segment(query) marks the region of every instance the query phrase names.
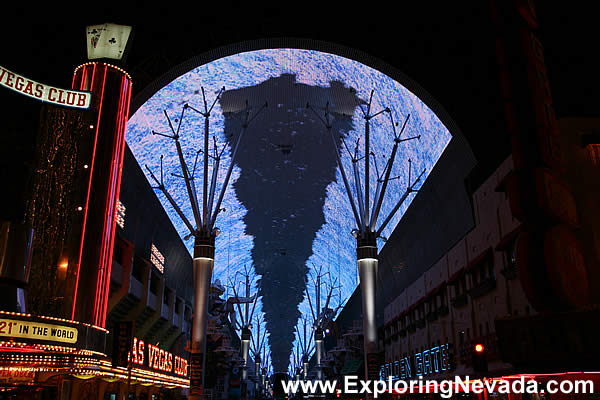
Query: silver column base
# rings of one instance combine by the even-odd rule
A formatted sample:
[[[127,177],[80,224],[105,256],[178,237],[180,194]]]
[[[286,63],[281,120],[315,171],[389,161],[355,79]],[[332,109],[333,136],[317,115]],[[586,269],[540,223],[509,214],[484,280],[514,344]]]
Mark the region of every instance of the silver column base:
[[[189,400],[200,400],[202,397],[202,392],[204,384],[204,378],[207,324],[208,316],[208,298],[214,265],[214,259],[205,257],[198,257],[193,259],[195,297],[194,304],[192,326],[191,348],[192,358],[199,361],[191,363],[190,370],[191,382]]]
[[[367,379],[378,379],[378,365],[374,365],[377,355],[377,334],[376,311],[376,285],[378,262],[377,258],[364,258],[358,260],[358,265],[362,298],[363,327],[365,372]]]

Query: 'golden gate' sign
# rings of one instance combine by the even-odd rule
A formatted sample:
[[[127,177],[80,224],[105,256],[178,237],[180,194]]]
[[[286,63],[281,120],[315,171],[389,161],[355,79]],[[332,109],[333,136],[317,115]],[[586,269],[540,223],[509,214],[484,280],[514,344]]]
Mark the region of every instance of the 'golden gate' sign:
[[[25,95],[42,101],[64,106],[85,109],[89,109],[91,102],[91,93],[69,89],[63,89],[54,87],[36,82],[14,73],[0,66],[0,85],[8,88]]]

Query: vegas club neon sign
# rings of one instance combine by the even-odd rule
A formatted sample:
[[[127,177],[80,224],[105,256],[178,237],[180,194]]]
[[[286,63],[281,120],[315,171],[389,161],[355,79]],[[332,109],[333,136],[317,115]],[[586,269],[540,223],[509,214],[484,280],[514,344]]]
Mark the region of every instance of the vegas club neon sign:
[[[134,336],[132,350],[130,353],[130,360],[132,363],[141,367],[176,375],[184,377],[188,377],[188,360],[156,346],[135,337]]]

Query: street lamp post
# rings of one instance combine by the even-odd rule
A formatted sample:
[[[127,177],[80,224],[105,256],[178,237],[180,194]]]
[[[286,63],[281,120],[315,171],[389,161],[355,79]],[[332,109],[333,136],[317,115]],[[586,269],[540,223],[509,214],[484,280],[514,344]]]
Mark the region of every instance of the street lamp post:
[[[260,380],[261,373],[261,367],[263,363],[263,359],[260,354],[262,350],[264,355],[264,345],[266,337],[266,330],[261,337],[261,332],[262,320],[257,315],[256,320],[256,340],[252,335],[252,341],[250,345],[252,353],[254,354],[255,372],[256,381],[255,386],[255,392],[257,396],[261,393],[261,386],[265,384]]]
[[[204,377],[208,312],[208,297],[214,265],[215,249],[215,239],[221,231],[215,226],[216,218],[222,209],[220,207],[231,176],[235,158],[242,138],[250,123],[266,104],[250,119],[250,109],[246,103],[245,116],[241,130],[231,152],[231,160],[216,203],[215,198],[219,166],[225,147],[219,151],[215,138],[212,156],[209,147],[209,122],[211,113],[216,103],[225,89],[220,90],[211,106],[207,104],[204,88],[202,88],[204,111],[198,110],[186,103],[180,115],[177,127],[174,126],[166,110],[164,111],[171,133],[167,134],[152,131],[153,135],[163,136],[174,140],[180,164],[182,175],[173,175],[184,179],[186,189],[192,210],[195,226],[190,221],[163,184],[162,155],[160,181],[146,165],[146,168],[157,186],[153,187],[160,190],[189,230],[189,237],[195,237],[193,254],[194,292],[195,297],[192,324],[191,344],[189,350],[191,354],[190,373],[190,400],[197,400],[201,398],[204,385]],[[204,149],[197,152],[193,168],[190,170],[185,160],[180,141],[180,129],[187,111],[194,111],[204,117]],[[200,209],[195,183],[196,164],[199,153],[203,152],[203,179],[202,208]],[[212,174],[209,181],[208,171],[209,157],[213,159]]]
[[[248,384],[247,386],[249,365],[248,361],[250,348],[254,347],[255,358],[259,351],[257,345],[252,346],[254,340],[251,329],[252,327],[251,323],[254,313],[258,298],[258,292],[251,296],[250,293],[251,288],[250,279],[250,274],[247,269],[244,274],[245,280],[245,297],[241,298],[238,296],[235,283],[231,286],[235,297],[235,304],[237,305],[241,323],[236,320],[235,324],[235,328],[239,328],[241,333],[241,347],[240,351],[243,363],[242,368],[241,391],[241,399],[245,400],[247,396]],[[260,322],[257,317],[257,328],[260,335]],[[244,311],[243,313],[240,304],[244,302]],[[252,307],[249,306],[252,302]]]
[[[389,181],[396,178],[390,178],[392,168],[399,144],[405,141],[421,138],[419,137],[400,138],[411,115],[407,116],[399,133],[397,133],[390,109],[385,108],[375,114],[371,112],[373,93],[372,91],[365,110],[362,104],[359,104],[365,123],[364,155],[361,159],[358,155],[359,149],[358,140],[353,154],[346,148],[352,159],[355,193],[351,189],[332,128],[330,117],[329,102],[324,109],[324,114],[322,118],[309,103],[308,108],[312,109],[325,126],[334,143],[335,154],[337,162],[357,227],[351,231],[356,240],[356,252],[362,299],[364,350],[365,371],[366,379],[377,379],[378,370],[377,353],[377,331],[375,302],[376,298],[376,284],[378,264],[378,250],[376,241],[380,236],[387,225],[409,195],[417,190],[413,188],[419,181],[425,171],[420,174],[415,181],[410,183],[411,162],[409,158],[409,172],[408,185],[405,192],[378,228],[377,223],[379,215]],[[393,130],[394,142],[390,157],[380,175],[376,165],[377,184],[371,213],[370,190],[370,158],[375,156],[370,150],[370,120],[384,113],[388,113]],[[364,191],[362,190],[359,162],[364,158]]]
[[[308,339],[306,330],[307,326],[306,320],[304,320],[303,334],[303,340],[298,326],[296,327],[298,335],[299,344],[302,348],[303,357],[301,361],[303,365],[304,375],[304,379],[307,379],[308,363],[308,356],[312,351],[310,344],[311,340],[314,340],[314,347],[316,363],[316,376],[319,381],[323,378],[323,368],[322,361],[324,354],[324,339],[326,327],[342,305],[341,297],[335,310],[329,308],[334,290],[339,288],[337,285],[337,279],[331,280],[331,276],[329,276],[330,280],[329,285],[325,282],[327,293],[325,305],[321,308],[321,294],[322,278],[330,273],[323,273],[321,266],[313,279],[315,293],[314,300],[307,287],[306,293],[313,320],[313,329]]]

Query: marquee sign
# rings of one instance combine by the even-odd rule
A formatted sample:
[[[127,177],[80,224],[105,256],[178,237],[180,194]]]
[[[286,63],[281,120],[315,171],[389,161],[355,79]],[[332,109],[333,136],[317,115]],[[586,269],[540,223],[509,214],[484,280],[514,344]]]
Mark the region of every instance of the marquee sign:
[[[0,85],[32,98],[61,106],[84,109],[89,109],[91,102],[91,92],[80,91],[69,89],[63,89],[39,83],[12,72],[0,66]]]
[[[188,360],[182,357],[174,355],[174,354],[149,343],[146,343],[142,340],[134,336],[133,341],[132,350],[130,354],[131,362],[135,365],[152,370],[184,377],[188,377]]]
[[[108,331],[100,327],[55,317],[37,316],[14,312],[0,311],[0,341],[11,341],[36,345],[43,345],[58,346],[92,351],[105,354],[106,348],[106,336]]]
[[[35,378],[35,369],[19,368],[0,368],[0,382],[5,383],[11,383],[13,384],[17,382],[24,383],[33,381]]]
[[[387,380],[389,376],[394,380],[403,379],[407,379],[439,373],[446,371],[451,370],[450,355],[450,344],[446,343],[414,354],[411,356],[404,357],[399,360],[387,363],[381,366],[380,373],[380,379]]]
[[[76,343],[78,336],[78,329],[68,326],[49,324],[33,321],[28,321],[0,318],[0,337],[35,339],[65,343]]]

